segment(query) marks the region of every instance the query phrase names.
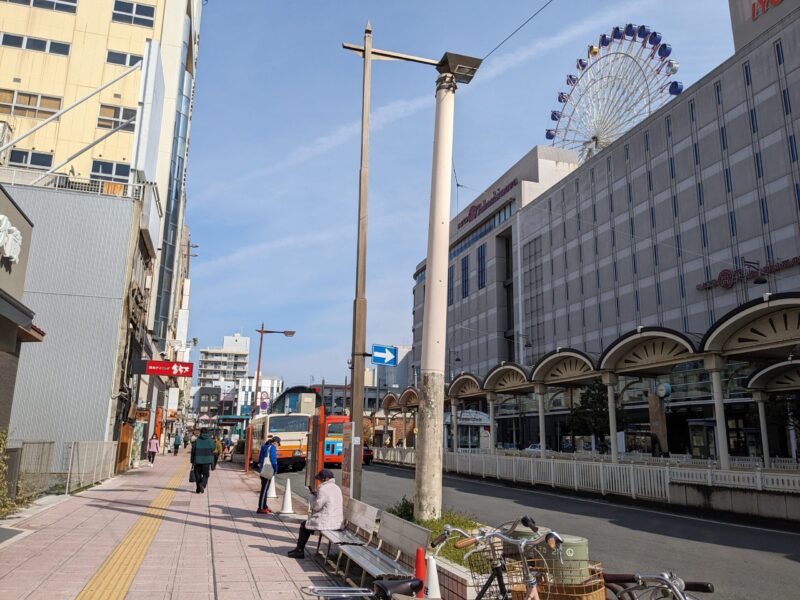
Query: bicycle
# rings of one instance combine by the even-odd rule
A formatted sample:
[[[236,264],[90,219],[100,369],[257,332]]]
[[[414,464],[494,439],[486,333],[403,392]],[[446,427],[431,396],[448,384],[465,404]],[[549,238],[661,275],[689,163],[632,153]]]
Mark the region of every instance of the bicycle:
[[[670,571],[654,575],[632,574],[605,574],[605,578],[608,600],[659,600],[663,599],[680,600],[697,600],[695,597],[685,592],[714,593],[714,585],[708,582],[691,582],[685,581]]]

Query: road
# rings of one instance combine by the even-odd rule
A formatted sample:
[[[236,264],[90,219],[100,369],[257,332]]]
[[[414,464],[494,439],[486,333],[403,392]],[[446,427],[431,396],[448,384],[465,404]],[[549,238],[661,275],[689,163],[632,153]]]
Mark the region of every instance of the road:
[[[445,475],[444,479],[443,502],[445,507],[474,516],[481,523],[496,524],[523,514],[530,514],[539,524],[566,534],[578,535],[589,539],[590,556],[601,561],[608,572],[650,572],[672,570],[687,580],[704,580],[714,582],[717,592],[704,597],[713,600],[791,599],[800,597],[800,533],[759,527],[670,513],[655,509],[622,505],[600,500],[577,498],[550,492],[513,488],[502,484]],[[404,495],[411,499],[414,492],[414,471],[373,464],[363,470],[363,501],[381,508],[392,505]],[[305,472],[291,475],[293,491],[303,493]]]

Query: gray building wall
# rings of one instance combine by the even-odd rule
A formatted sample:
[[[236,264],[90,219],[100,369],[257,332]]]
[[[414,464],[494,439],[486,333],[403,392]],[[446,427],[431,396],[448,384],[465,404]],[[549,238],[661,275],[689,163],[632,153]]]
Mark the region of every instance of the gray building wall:
[[[508,206],[513,213],[464,251],[451,253],[454,303],[448,309],[448,369],[473,372],[481,376],[504,359],[530,364],[557,347],[573,347],[596,355],[622,334],[642,325],[661,325],[698,337],[729,310],[761,294],[800,289],[800,267],[792,266],[768,276],[768,286],[739,281],[729,289],[716,284],[722,271],[746,270],[743,260],[756,261],[762,266],[800,255],[800,171],[798,167],[800,124],[800,12],[796,10],[769,30],[607,148],[545,190],[515,191],[481,216],[482,222],[503,219]],[[414,275],[414,362],[419,365],[425,270],[422,262]],[[477,290],[477,248],[486,243],[486,288]],[[502,176],[487,193],[505,181],[532,178],[533,173],[519,172],[529,154]],[[462,299],[461,259],[469,255],[469,295]],[[451,249],[457,249],[464,234],[455,230],[464,212],[451,222]],[[515,197],[523,200],[517,223]]]
[[[121,198],[29,187],[8,186],[10,193],[36,224],[36,235],[32,241],[23,302],[36,312],[36,324],[48,333],[43,343],[22,345],[11,420],[10,438],[26,440],[55,440],[58,454],[56,466],[60,463],[64,442],[79,440],[106,440],[111,438],[110,421],[118,349],[131,233],[135,214],[133,201]]]

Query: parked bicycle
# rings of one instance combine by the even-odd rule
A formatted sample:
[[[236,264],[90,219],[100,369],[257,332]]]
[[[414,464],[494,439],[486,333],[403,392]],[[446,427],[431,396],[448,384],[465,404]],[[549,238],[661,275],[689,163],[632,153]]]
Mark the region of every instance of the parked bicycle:
[[[711,593],[715,592],[713,584],[706,582],[692,582],[684,581],[673,572],[650,575],[636,574],[614,574],[606,573],[604,577],[606,585],[608,600],[659,600],[663,599],[684,600],[698,600],[686,592]]]

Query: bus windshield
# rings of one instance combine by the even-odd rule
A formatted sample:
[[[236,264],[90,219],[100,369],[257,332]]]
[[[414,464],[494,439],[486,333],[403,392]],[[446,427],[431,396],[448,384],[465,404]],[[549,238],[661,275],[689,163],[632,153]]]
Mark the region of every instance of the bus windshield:
[[[284,416],[270,416],[269,423],[269,433],[307,432],[309,428],[309,417],[300,415],[288,415]]]
[[[329,423],[328,426],[327,435],[330,436],[334,435],[337,436],[342,436],[343,434],[344,425],[343,421],[338,423]]]

